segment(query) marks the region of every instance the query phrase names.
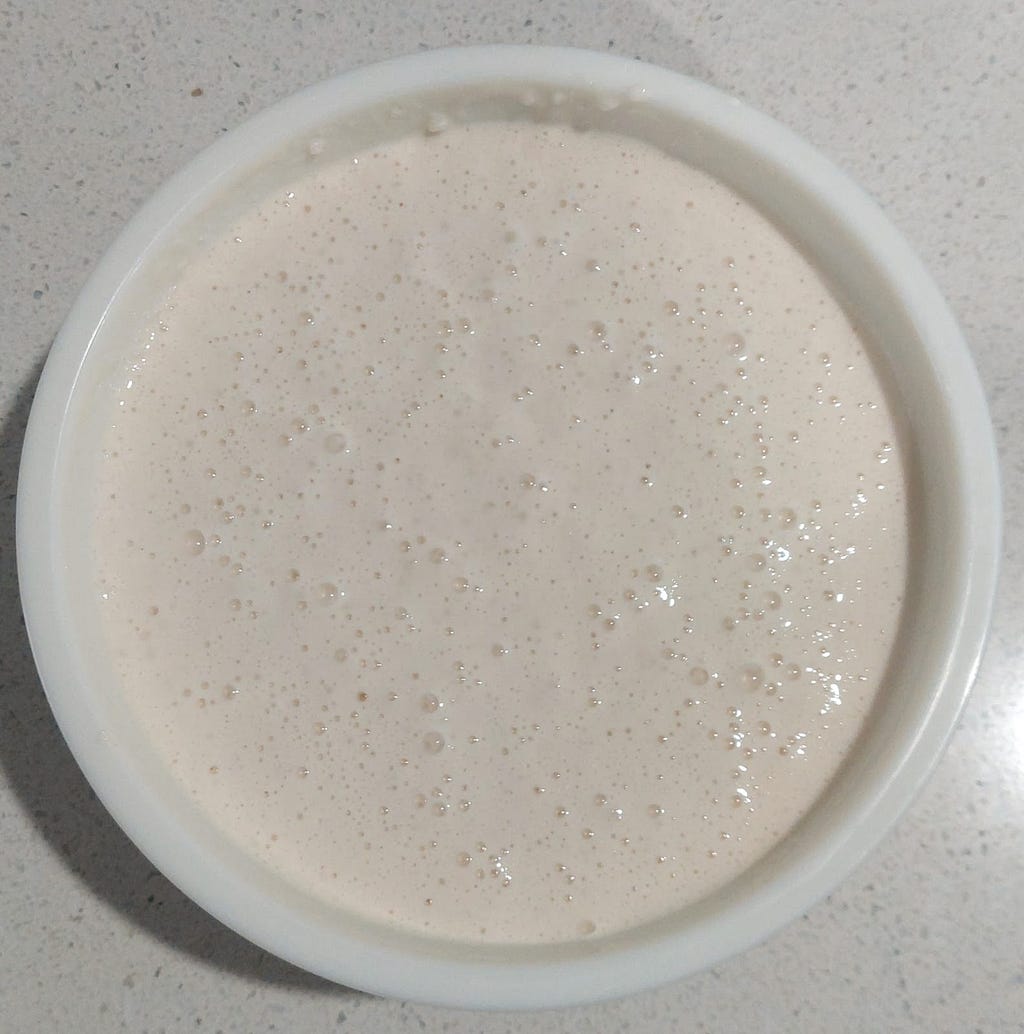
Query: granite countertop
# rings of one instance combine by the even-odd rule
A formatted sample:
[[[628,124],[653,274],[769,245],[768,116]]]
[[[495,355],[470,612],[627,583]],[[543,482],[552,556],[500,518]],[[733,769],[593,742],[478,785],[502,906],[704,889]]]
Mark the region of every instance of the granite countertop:
[[[857,3],[658,0],[510,0],[494,4],[433,0],[413,4],[237,2],[215,4],[39,0],[0,8],[0,710],[0,1029],[12,1032],[304,1031],[593,1032],[686,1031],[1024,1031],[1024,683],[1019,586],[1024,580],[1024,411],[1018,403],[1024,384],[1024,219],[1024,9],[1009,0],[866,0]],[[919,251],[962,321],[991,403],[1005,478],[1004,566],[992,633],[976,688],[947,752],[923,794],[879,849],[831,896],[767,943],[703,974],[658,990],[601,1006],[524,1015],[464,1013],[377,999],[308,976],[241,940],[183,897],[129,842],[91,793],[56,729],[34,670],[17,599],[13,523],[17,465],[28,408],[47,349],[90,269],[142,200],[198,150],[249,115],[298,88],[359,64],[430,47],[495,41],[570,44],[644,59],[708,80],[786,122],[849,171],[874,195]]]

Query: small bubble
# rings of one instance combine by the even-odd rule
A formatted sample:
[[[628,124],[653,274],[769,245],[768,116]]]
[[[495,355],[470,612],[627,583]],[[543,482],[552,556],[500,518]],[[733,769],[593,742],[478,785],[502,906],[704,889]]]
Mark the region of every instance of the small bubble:
[[[472,856],[467,852],[460,852],[457,856],[457,864],[464,867],[470,865],[472,861]]]
[[[738,333],[730,333],[724,337],[723,342],[726,346],[731,356],[738,358],[744,357],[746,350],[746,343],[744,337]]]
[[[449,119],[445,114],[438,112],[430,114],[427,118],[424,129],[427,135],[437,135],[442,133],[449,127],[450,123]]]
[[[339,595],[344,596],[344,593],[339,590],[338,586],[333,583],[326,582],[321,584],[319,588],[320,596],[323,601],[328,602],[335,600]]]
[[[445,745],[444,737],[438,733],[433,732],[425,735],[423,741],[425,749],[430,753],[436,754],[441,752]]]
[[[653,817],[660,817],[665,814],[665,810],[662,806],[655,804],[651,804],[648,808],[648,813]]]
[[[745,666],[742,672],[742,682],[745,688],[753,690],[761,686],[764,674],[763,670],[759,665],[753,664]]]
[[[701,686],[705,685],[709,679],[709,673],[704,667],[695,667],[690,670],[689,675],[690,680],[694,685]]]
[[[427,694],[422,697],[421,704],[423,710],[429,713],[433,713],[439,710],[442,705],[438,697],[433,694]]]
[[[348,651],[344,648],[337,648],[334,653],[334,658],[339,662],[345,662],[348,658]]]
[[[579,923],[578,929],[580,934],[584,936],[592,935],[596,930],[596,924],[591,920],[584,920]]]
[[[328,453],[336,454],[350,451],[347,438],[344,434],[335,432],[328,435],[324,441],[324,448]]]
[[[509,649],[500,644],[495,644],[492,648],[492,654],[496,657],[503,657],[509,654]]]
[[[194,530],[187,533],[186,540],[189,551],[192,555],[198,556],[204,551],[206,544],[206,539],[202,532]]]
[[[594,831],[589,828],[583,829],[581,834],[584,839],[592,839],[595,835]]]

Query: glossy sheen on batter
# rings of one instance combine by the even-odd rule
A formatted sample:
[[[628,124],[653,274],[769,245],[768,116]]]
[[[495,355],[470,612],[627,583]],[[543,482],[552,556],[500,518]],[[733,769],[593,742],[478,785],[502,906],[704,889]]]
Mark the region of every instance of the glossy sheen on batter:
[[[502,123],[449,127],[332,164],[310,147],[307,176],[284,186],[195,256],[125,367],[124,385],[112,393],[97,490],[96,584],[105,630],[141,722],[193,798],[231,837],[325,901],[436,935],[492,942],[560,941],[620,930],[684,906],[741,874],[803,816],[835,772],[879,689],[897,628],[906,575],[907,519],[901,452],[884,392],[860,339],[816,272],[761,215],[719,183],[635,140],[550,126]]]

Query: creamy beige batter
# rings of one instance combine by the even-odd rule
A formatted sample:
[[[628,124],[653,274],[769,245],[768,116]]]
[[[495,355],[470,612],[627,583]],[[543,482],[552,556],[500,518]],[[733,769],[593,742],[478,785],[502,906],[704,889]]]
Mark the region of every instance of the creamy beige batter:
[[[878,691],[897,628],[906,571],[906,507],[901,454],[886,397],[859,338],[815,270],[761,215],[719,183],[633,139],[511,122],[463,126],[404,140],[338,164],[311,155],[308,176],[285,186],[196,256],[170,293],[110,410],[97,493],[96,576],[105,630],[139,719],[196,802],[230,835],[286,877],[334,904],[437,935],[492,942],[554,941],[618,931],[686,905],[742,874],[803,816],[836,771]]]

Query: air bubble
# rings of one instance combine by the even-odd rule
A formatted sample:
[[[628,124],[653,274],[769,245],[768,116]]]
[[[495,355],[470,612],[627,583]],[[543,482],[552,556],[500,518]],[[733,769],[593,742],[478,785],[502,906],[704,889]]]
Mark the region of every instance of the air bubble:
[[[447,116],[440,112],[436,112],[430,114],[427,118],[425,126],[425,131],[427,135],[437,135],[442,133],[450,126],[450,121]]]
[[[764,673],[760,665],[752,664],[744,667],[742,674],[742,682],[745,688],[752,690],[758,689],[762,684]]]
[[[746,342],[744,337],[738,333],[730,333],[724,336],[723,342],[728,350],[729,354],[735,358],[741,358],[745,357],[746,351]]]

